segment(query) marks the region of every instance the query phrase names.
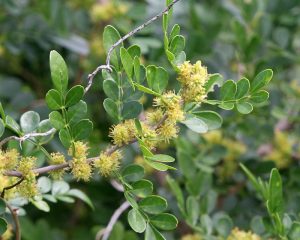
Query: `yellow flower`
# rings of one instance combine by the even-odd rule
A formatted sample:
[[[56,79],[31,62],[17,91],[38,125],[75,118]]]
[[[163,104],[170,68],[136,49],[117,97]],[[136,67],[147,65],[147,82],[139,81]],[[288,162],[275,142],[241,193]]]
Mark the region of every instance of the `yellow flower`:
[[[146,120],[147,124],[148,124],[152,126],[156,125],[160,122],[163,117],[164,113],[162,110],[162,109],[159,108],[157,109],[146,112]]]
[[[101,152],[101,153],[98,159],[94,162],[94,165],[97,169],[98,167],[99,172],[102,176],[107,177],[112,175],[119,169],[120,165],[120,160],[122,159],[122,155],[120,151],[116,151],[111,154],[110,155],[105,152]]]
[[[222,138],[222,132],[219,130],[212,130],[214,131],[210,131],[202,135],[206,142],[210,143],[211,144],[221,144]]]
[[[117,125],[115,125],[110,129],[110,133],[109,136],[113,139],[113,143],[118,146],[121,146],[127,144],[132,141],[135,137],[136,135],[136,131],[135,124],[133,120],[127,120],[123,123],[121,123]]]
[[[261,239],[260,236],[259,236],[255,234],[250,231],[246,232],[246,231],[239,230],[238,228],[234,228],[231,232],[231,233],[227,238],[227,240],[259,240]]]
[[[38,191],[36,181],[36,175],[33,171],[33,170],[36,165],[36,158],[32,157],[22,157],[19,163],[19,165],[17,169],[23,175],[24,179],[21,184],[17,185],[17,189],[21,196],[23,196],[27,198],[31,198],[37,195],[38,195]]]
[[[179,130],[179,129],[175,124],[171,122],[165,121],[157,130],[158,133],[160,137],[164,139],[164,141],[169,143],[170,140],[177,137]]]
[[[182,90],[181,94],[185,102],[202,102],[206,97],[205,85],[209,77],[206,67],[202,66],[201,61],[197,61],[193,66],[190,62],[186,61],[181,65],[179,67],[178,81],[181,82],[182,86]]]
[[[15,169],[16,166],[18,161],[19,155],[18,151],[16,149],[12,149],[10,150],[6,150],[8,151],[4,152],[0,150],[0,173],[6,170],[11,170]]]
[[[11,186],[15,184],[19,179],[14,178],[16,177],[11,177],[0,175],[0,192],[2,192],[5,187]],[[16,193],[16,188],[11,188],[13,189],[6,190],[5,193],[5,198],[6,200],[13,199],[15,197]]]
[[[49,160],[49,164],[52,165],[57,165],[65,163],[65,158],[63,154],[57,153],[51,153],[51,159]],[[55,170],[50,172],[50,176],[51,175],[53,179],[61,179],[65,171],[65,169],[61,169],[59,170]]]
[[[92,167],[87,161],[87,153],[88,149],[87,145],[82,142],[78,141],[74,143],[74,153],[72,147],[69,150],[69,154],[73,156],[73,159],[71,163],[72,173],[75,178],[79,181],[80,180],[87,181],[90,179],[92,172]]]

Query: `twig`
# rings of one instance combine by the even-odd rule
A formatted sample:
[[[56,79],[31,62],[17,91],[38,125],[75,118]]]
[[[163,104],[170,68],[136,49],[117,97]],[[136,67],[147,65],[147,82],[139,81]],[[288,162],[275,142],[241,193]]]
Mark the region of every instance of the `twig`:
[[[110,64],[111,57],[112,53],[115,49],[117,47],[121,44],[126,40],[152,23],[163,16],[165,14],[180,0],[173,0],[173,2],[168,5],[166,9],[165,9],[160,13],[153,17],[143,24],[139,26],[121,38],[115,43],[112,45],[108,52],[106,60],[106,63],[107,64],[98,66],[96,70],[92,73],[88,75],[88,84],[86,88],[85,89],[85,93],[89,91],[90,87],[92,86],[94,77],[97,75],[100,70],[104,70],[104,69],[109,71],[112,72],[112,68]]]
[[[19,181],[12,185],[7,187],[4,187],[1,194],[1,198],[4,198],[5,194],[5,190],[6,191],[15,187],[23,182],[24,178],[22,177]]]
[[[98,232],[95,239],[98,240],[103,239],[101,240],[106,240],[108,239],[113,228],[113,227],[119,218],[122,214],[122,213],[128,209],[130,205],[129,202],[125,201],[114,213],[111,218],[106,228],[105,229]]]
[[[1,149],[3,145],[11,140],[15,140],[20,142],[21,143],[26,140],[30,138],[37,137],[43,137],[48,136],[56,132],[56,129],[53,128],[48,131],[43,133],[31,133],[25,134],[25,135],[21,137],[13,136],[8,137],[4,139],[0,142],[0,147]]]
[[[17,240],[21,240],[21,232],[19,220],[17,215],[16,210],[12,209],[12,207],[8,204],[6,204],[7,207],[11,213],[13,218],[13,220],[15,224],[15,237],[16,235],[15,239]]]

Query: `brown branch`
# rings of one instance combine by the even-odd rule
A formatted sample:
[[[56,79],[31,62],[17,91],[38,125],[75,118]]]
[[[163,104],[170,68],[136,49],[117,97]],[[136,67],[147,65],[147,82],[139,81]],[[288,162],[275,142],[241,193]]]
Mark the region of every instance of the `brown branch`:
[[[19,220],[18,216],[16,212],[16,209],[12,209],[12,207],[8,204],[6,203],[7,208],[8,208],[12,215],[14,223],[15,223],[15,239],[17,240],[21,240],[21,232]]]
[[[9,190],[15,187],[23,182],[24,178],[22,176],[21,179],[19,181],[12,185],[7,187],[4,187],[1,194],[1,198],[4,198],[5,194],[5,191]]]

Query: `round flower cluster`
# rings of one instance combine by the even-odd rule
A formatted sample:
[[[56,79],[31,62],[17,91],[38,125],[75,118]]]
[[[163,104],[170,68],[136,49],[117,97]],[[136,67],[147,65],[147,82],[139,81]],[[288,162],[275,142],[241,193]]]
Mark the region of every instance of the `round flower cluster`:
[[[12,149],[10,150],[6,150],[8,151],[4,152],[0,150],[0,173],[2,173],[7,170],[11,170],[15,168],[18,162],[19,154],[17,150],[16,149]]]
[[[248,240],[259,240],[261,239],[260,236],[257,235],[251,232],[252,231],[246,232],[241,230],[237,228],[235,228],[230,232],[232,233],[228,236],[227,240],[235,240],[239,239]]]
[[[192,64],[188,61],[187,61],[183,63],[183,64],[179,66],[179,74],[177,79],[182,85],[182,90],[181,94],[184,101],[187,102],[202,102],[207,96],[205,88],[205,85],[209,77],[206,67],[202,66],[201,61],[197,61],[195,65]]]
[[[87,153],[88,149],[87,145],[80,141],[74,142],[73,148],[72,146],[69,150],[69,155],[73,156],[73,159],[71,164],[72,172],[73,176],[79,181],[80,180],[87,181],[90,179],[92,172],[92,167],[87,161]]]
[[[100,174],[105,177],[111,176],[112,175],[119,169],[120,165],[120,160],[122,159],[122,155],[120,151],[115,151],[111,154],[109,154],[105,152],[101,152],[101,153],[98,159],[94,162],[94,166],[98,169]]]
[[[66,162],[64,155],[60,153],[51,153],[51,158],[49,160],[49,164],[53,165],[57,165],[62,164]],[[59,170],[55,170],[50,172],[51,177],[56,180],[61,179],[65,171],[65,169],[61,169]]]

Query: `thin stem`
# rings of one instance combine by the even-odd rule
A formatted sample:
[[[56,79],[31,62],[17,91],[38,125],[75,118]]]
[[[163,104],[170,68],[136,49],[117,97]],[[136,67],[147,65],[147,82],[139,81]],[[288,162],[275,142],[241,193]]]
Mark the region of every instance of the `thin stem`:
[[[24,178],[22,176],[21,179],[19,181],[12,185],[7,187],[4,187],[1,194],[1,198],[4,198],[5,194],[5,190],[6,191],[15,187],[23,182]]]
[[[12,207],[8,204],[6,204],[7,207],[11,213],[13,218],[13,220],[15,224],[15,239],[17,240],[21,240],[21,231],[20,226],[19,219],[17,215],[16,210],[12,209]]]

